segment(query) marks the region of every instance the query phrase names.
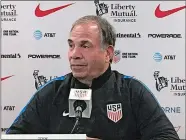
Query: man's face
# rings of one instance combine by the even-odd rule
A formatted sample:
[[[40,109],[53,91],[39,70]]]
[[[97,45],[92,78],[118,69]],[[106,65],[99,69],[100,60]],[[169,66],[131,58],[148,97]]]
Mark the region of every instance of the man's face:
[[[68,56],[70,64],[71,69],[74,77],[81,79],[85,79],[90,80],[100,75],[100,73],[104,72],[105,69],[108,65],[109,58],[107,50],[103,50],[100,45],[101,45],[100,34],[98,26],[94,23],[89,23],[76,25],[73,29],[70,34],[70,38],[68,39],[69,47]]]

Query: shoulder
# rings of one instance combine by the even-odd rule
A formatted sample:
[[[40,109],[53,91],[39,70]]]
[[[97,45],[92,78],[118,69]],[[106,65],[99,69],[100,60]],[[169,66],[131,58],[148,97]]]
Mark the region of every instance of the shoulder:
[[[41,96],[40,97],[40,98],[48,96],[54,96],[57,92],[61,85],[65,82],[71,81],[70,80],[72,74],[70,73],[67,74],[62,76],[60,76],[49,81],[45,84],[39,87],[36,92],[35,95]]]
[[[139,96],[145,92],[147,92],[152,93],[148,87],[147,88],[146,84],[139,79],[134,76],[128,75],[123,74],[118,72],[119,71],[112,71],[115,73],[117,81],[121,81],[121,85],[131,93]]]

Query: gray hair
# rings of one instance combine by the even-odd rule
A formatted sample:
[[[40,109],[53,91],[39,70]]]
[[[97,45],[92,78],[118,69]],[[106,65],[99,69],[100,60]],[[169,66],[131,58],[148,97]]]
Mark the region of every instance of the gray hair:
[[[107,45],[113,45],[111,46],[115,47],[116,37],[116,35],[114,27],[105,19],[99,16],[91,15],[86,15],[88,16],[84,16],[75,21],[76,22],[72,25],[71,32],[75,26],[82,23],[86,23],[91,21],[96,23],[97,24],[100,31],[101,45],[102,48],[105,49],[107,48]]]

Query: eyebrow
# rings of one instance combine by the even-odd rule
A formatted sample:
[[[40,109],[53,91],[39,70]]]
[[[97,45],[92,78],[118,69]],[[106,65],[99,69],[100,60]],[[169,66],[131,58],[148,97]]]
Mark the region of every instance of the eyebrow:
[[[82,44],[91,43],[87,40],[83,40],[79,42]],[[74,42],[70,39],[68,39],[68,42],[70,43]]]
[[[73,42],[71,39],[66,40],[70,43]]]

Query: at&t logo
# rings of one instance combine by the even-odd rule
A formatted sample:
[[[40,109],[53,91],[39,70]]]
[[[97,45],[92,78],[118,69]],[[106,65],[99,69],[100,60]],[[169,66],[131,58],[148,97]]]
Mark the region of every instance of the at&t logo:
[[[160,52],[156,52],[153,56],[153,59],[157,62],[161,62],[163,60],[175,60],[176,59],[176,55],[165,55],[163,56]]]
[[[56,34],[57,33],[50,33],[46,32],[48,33],[43,33],[39,30],[36,30],[33,35],[36,40],[40,40],[42,37],[47,38],[54,38]]]
[[[36,40],[38,40],[42,38],[42,32],[40,30],[36,30],[34,33],[34,36]]]

